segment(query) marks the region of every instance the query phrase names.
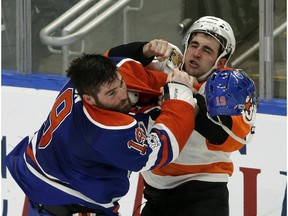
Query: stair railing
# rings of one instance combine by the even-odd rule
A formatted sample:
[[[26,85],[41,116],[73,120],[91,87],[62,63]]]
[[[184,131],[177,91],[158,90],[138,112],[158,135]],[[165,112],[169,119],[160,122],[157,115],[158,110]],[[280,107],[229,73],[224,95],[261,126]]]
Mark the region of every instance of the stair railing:
[[[96,29],[97,26],[120,10],[127,6],[133,0],[101,0],[97,2],[96,0],[82,0],[76,4],[55,20],[45,27],[40,31],[40,37],[43,44],[47,45],[50,52],[55,53],[62,53],[63,65],[63,74],[64,74],[69,64],[69,55],[77,55],[84,51],[84,42],[83,38],[91,32]],[[81,40],[81,52],[73,52],[69,50],[69,45]],[[58,29],[65,26],[61,31],[61,36],[55,36]],[[61,50],[57,50],[52,47],[61,47]],[[99,14],[100,11],[104,11],[102,12]],[[80,15],[78,14],[83,13]]]

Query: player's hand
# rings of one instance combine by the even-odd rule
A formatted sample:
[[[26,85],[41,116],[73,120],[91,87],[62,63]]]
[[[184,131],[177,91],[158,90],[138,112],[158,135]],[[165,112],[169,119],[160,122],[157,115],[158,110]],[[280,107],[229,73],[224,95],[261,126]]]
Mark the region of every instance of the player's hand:
[[[167,83],[164,87],[163,96],[163,100],[172,99],[176,99],[185,101],[189,103],[195,108],[197,101],[193,96],[192,87],[193,89],[193,77],[189,76],[187,72],[181,71],[177,68],[175,68],[172,73],[168,75]]]
[[[166,41],[161,39],[155,39],[151,41],[143,46],[143,55],[147,58],[149,58],[153,56],[157,56],[156,57],[160,62],[170,57],[173,50],[172,46]]]
[[[191,76],[187,73],[185,71],[181,71],[177,68],[174,68],[172,73],[169,74],[167,80],[167,82],[175,82],[186,85],[188,87],[192,90],[194,89],[193,85],[194,85],[196,78]]]
[[[195,94],[199,91],[195,88],[194,87],[195,84],[199,84],[199,83],[196,77],[192,76],[190,76],[187,72],[177,69],[179,68],[174,68],[172,73],[168,74],[167,81],[167,82],[172,79],[175,75],[175,73],[178,77],[179,76],[178,72],[183,73],[183,75],[187,77],[188,74],[189,80],[187,85],[190,89],[191,87],[192,92]],[[176,76],[174,79],[178,79]],[[176,73],[175,71],[176,69]],[[174,81],[173,79],[172,81]]]

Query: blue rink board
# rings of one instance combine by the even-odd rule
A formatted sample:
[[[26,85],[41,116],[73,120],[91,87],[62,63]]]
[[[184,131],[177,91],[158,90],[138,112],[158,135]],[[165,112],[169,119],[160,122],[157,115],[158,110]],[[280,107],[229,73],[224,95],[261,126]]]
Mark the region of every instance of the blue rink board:
[[[59,91],[64,84],[68,79],[64,75],[40,74],[36,74],[26,75],[20,74],[14,71],[2,70],[1,77],[2,82],[2,86],[9,86],[29,88],[39,89],[52,90]],[[270,101],[260,101],[258,111],[258,113],[269,114],[276,115],[287,116],[287,100],[283,99],[274,99]]]

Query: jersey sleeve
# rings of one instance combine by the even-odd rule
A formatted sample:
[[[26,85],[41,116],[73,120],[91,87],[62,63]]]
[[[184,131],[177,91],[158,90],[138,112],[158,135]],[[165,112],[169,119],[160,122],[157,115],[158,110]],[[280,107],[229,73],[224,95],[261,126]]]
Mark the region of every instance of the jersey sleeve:
[[[234,139],[220,126],[212,122],[207,116],[207,109],[205,104],[205,100],[203,96],[199,94],[196,94],[195,97],[200,110],[195,120],[195,128],[201,135],[205,137],[208,149],[217,151],[232,152],[241,149],[244,145]],[[243,139],[249,134],[250,128],[243,120],[242,116],[220,116],[221,122],[231,130],[234,134]]]
[[[250,126],[246,123],[244,121],[242,117],[243,116],[231,116],[231,126],[230,130],[237,136],[242,139],[246,139],[244,138],[249,134],[250,130]],[[238,150],[240,150],[243,146],[243,144],[237,141],[232,137],[229,134],[227,138],[221,145],[214,145],[213,143],[207,142],[208,149],[217,151],[220,150],[227,152],[232,152]]]
[[[124,57],[131,58],[135,60],[140,62],[143,66],[146,66],[153,61],[154,57],[155,56],[153,56],[149,58],[144,57],[143,52],[143,47],[147,42],[133,42],[131,43],[125,44],[114,47],[107,51],[106,51],[104,55],[107,57]]]
[[[85,112],[89,121],[85,123],[86,128],[83,132],[87,140],[95,151],[95,160],[101,159],[103,161],[116,167],[126,170],[136,171],[151,170],[165,165],[173,161],[180,153],[193,130],[194,126],[194,109],[192,105],[180,100],[171,99],[163,102],[161,112],[149,131],[148,126],[149,116],[142,114],[142,118],[137,118],[124,114],[101,109],[85,104]]]
[[[128,89],[136,91],[141,93],[145,93],[155,95],[161,95],[160,88],[165,85],[167,78],[167,74],[164,73],[159,71],[149,70],[143,67],[139,62],[132,59],[126,58],[122,60],[117,64],[119,71],[124,78],[126,84]]]
[[[219,145],[223,144],[228,137],[229,135],[218,125],[212,122],[207,116],[207,109],[204,96],[200,94],[197,94],[193,96],[197,99],[197,103],[199,108],[199,112],[196,117],[195,122],[196,120],[195,128],[200,134],[206,138],[208,142],[215,145]],[[227,127],[231,128],[232,123],[232,119],[231,116],[220,116],[221,120]]]

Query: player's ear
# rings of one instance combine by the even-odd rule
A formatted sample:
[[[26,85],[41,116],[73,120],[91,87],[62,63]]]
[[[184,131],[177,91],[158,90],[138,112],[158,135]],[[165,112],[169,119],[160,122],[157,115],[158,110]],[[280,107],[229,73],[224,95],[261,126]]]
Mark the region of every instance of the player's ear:
[[[91,95],[83,94],[82,97],[84,101],[90,105],[95,105],[96,104],[95,100]]]
[[[217,68],[222,68],[226,67],[227,59],[226,58],[222,58],[218,61],[217,66]]]

